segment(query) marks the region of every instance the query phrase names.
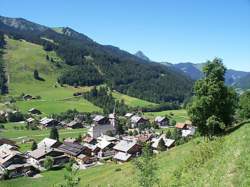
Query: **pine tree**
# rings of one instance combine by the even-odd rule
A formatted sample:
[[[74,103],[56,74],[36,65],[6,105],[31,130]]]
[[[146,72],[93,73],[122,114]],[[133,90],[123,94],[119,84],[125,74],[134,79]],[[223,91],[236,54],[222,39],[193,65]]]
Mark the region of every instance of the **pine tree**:
[[[37,81],[38,80],[40,79],[38,70],[36,68],[34,71],[34,77]]]
[[[158,150],[161,151],[165,151],[166,149],[165,143],[162,137],[159,141],[158,146]]]
[[[32,151],[36,149],[37,149],[37,145],[36,141],[33,141],[31,148]]]
[[[52,139],[59,140],[59,136],[58,129],[56,127],[52,127],[50,132],[50,136],[48,136]]]

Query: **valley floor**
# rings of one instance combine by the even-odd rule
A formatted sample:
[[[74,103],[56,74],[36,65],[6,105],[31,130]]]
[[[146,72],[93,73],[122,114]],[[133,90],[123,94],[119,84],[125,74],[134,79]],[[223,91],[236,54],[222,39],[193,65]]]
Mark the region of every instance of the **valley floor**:
[[[158,167],[157,174],[160,179],[160,186],[212,186],[250,186],[250,149],[249,145],[250,139],[250,123],[247,123],[236,131],[224,137],[208,143],[203,141],[205,139],[197,138],[180,146],[176,147],[169,151],[158,154],[156,158]],[[132,162],[123,164],[107,163],[106,164],[85,170],[81,170],[78,175],[81,179],[79,186],[99,186],[103,187],[110,186],[115,186],[119,187],[126,186],[137,187],[136,174]],[[37,179],[31,178],[19,178],[6,181],[1,181],[0,187],[17,187],[25,185],[25,187],[30,187],[34,186],[39,187],[47,187],[54,186],[61,183],[64,176],[65,170],[59,170],[57,171],[51,171],[42,173],[42,177]],[[194,163],[192,167],[181,170],[179,169],[188,166],[188,162]],[[195,153],[202,155],[200,160],[194,157]],[[206,151],[208,151],[210,156],[206,156]],[[195,152],[198,150],[202,150],[202,152]],[[197,163],[193,162],[196,159]],[[200,167],[195,167],[196,164]]]

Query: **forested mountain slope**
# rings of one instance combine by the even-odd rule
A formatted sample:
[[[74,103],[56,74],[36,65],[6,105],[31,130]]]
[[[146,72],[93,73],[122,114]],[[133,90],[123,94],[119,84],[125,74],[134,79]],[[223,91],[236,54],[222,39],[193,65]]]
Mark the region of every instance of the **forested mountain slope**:
[[[12,18],[0,17],[0,31],[12,39],[17,40],[23,39],[31,43],[42,45],[44,49],[49,52],[54,50],[57,55],[67,67],[58,75],[57,79],[60,84],[67,84],[75,86],[87,86],[105,84],[111,88],[125,94],[158,103],[169,101],[177,101],[182,102],[185,98],[189,96],[192,88],[193,82],[190,78],[172,69],[160,64],[148,62],[146,63],[141,59],[125,51],[123,51],[116,47],[105,45],[101,45],[95,42],[86,36],[66,27],[58,29],[54,29],[31,22],[21,18]]]

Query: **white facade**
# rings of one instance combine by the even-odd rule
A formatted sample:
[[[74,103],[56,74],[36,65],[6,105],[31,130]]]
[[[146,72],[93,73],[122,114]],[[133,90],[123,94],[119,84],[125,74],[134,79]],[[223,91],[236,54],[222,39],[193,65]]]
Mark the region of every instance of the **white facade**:
[[[115,133],[115,127],[113,125],[109,124],[93,124],[89,130],[88,133],[91,137],[96,138],[101,137],[99,136],[105,135],[108,131],[112,131],[110,132]]]

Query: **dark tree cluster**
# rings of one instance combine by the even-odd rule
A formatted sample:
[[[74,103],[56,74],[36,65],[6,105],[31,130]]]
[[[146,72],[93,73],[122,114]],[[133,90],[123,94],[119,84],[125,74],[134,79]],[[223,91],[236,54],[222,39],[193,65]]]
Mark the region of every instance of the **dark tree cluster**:
[[[0,32],[0,94],[3,95],[8,93],[7,79],[6,74],[4,62],[2,57],[3,55],[3,50],[5,43],[4,37],[3,33]]]
[[[114,109],[117,114],[123,115],[127,112],[128,108],[125,104],[123,100],[121,102],[119,101],[115,101],[114,97],[112,95],[107,87],[101,87],[97,89],[95,86],[93,89],[83,95],[85,99],[102,108],[105,114],[112,113]]]
[[[82,123],[83,121],[89,124],[92,120],[91,115],[91,113],[84,113],[80,112],[75,109],[72,110],[70,109],[66,111],[59,114],[54,114],[52,115],[53,119],[55,119],[59,121],[65,121],[69,122],[75,119],[80,120]]]
[[[58,78],[58,82],[61,84],[66,84],[74,86],[89,86],[102,84],[104,80],[103,78],[94,66],[92,66],[89,64],[85,64],[81,65],[73,66],[72,67],[68,69]]]

